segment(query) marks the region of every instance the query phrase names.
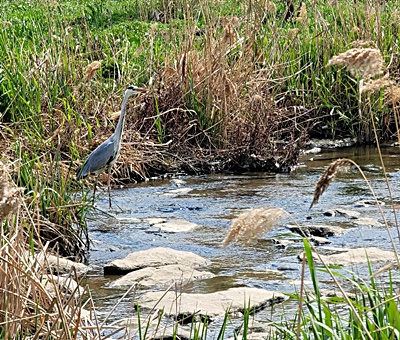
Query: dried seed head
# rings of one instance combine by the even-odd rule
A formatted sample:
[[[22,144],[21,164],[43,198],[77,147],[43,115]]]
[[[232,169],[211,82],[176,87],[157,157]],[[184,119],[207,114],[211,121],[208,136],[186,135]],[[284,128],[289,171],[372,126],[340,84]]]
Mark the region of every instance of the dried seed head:
[[[378,48],[376,42],[375,42],[371,40],[366,41],[364,40],[356,40],[350,43],[350,45],[351,48],[373,48],[377,49]]]
[[[298,18],[297,16],[296,21],[303,24],[307,22],[308,19],[307,10],[306,4],[303,1],[300,8]]]
[[[383,73],[383,58],[381,54],[380,50],[371,48],[354,48],[333,57],[329,61],[327,66],[334,65],[344,66],[348,68],[351,73],[356,76],[359,76],[363,78],[369,78]]]
[[[113,112],[110,117],[110,120],[114,120],[113,121],[118,119],[120,117],[121,113],[121,111],[115,111],[117,112]]]
[[[95,61],[88,65],[88,66],[85,72],[84,79],[85,81],[89,80],[94,76],[95,72],[99,69],[101,65],[101,61]]]
[[[256,94],[251,98],[250,103],[250,108],[253,110],[260,110],[262,108],[263,104],[263,99],[260,95]]]
[[[289,30],[288,29],[287,35],[289,39],[290,40],[291,40],[297,37],[299,32],[299,28],[294,28]]]
[[[374,92],[378,91],[385,88],[392,86],[394,83],[393,81],[389,79],[389,74],[386,74],[384,77],[373,80],[368,81],[363,85],[361,89],[361,93]]]
[[[223,29],[223,42],[232,44],[235,40],[235,27],[237,27],[239,23],[239,19],[236,17],[232,17],[228,19],[227,18],[226,23]]]
[[[7,218],[12,214],[16,212],[20,204],[20,199],[23,189],[14,187],[10,184],[6,168],[1,162],[0,164],[0,223]]]
[[[229,43],[233,43],[235,37],[233,24],[231,22],[227,22],[229,23],[223,28],[223,41],[224,43],[228,42]]]
[[[233,221],[229,231],[223,242],[224,247],[228,245],[233,240],[245,243],[249,243],[253,242],[263,234],[271,229],[273,225],[275,225],[282,216],[287,213],[285,210],[273,207],[264,207],[266,208],[252,209],[241,214],[235,219]]]
[[[320,197],[327,189],[332,181],[333,181],[337,173],[343,172],[347,172],[352,164],[349,160],[345,159],[339,159],[330,164],[323,174],[320,179],[317,183],[315,191],[313,200],[310,206],[310,210],[314,204],[317,204]]]
[[[395,85],[392,85],[386,89],[385,96],[385,100],[386,100],[394,107],[392,108],[398,109],[400,106],[400,87]]]
[[[267,0],[265,3],[265,12],[267,12],[269,14],[275,14],[276,12],[276,6],[274,2]]]

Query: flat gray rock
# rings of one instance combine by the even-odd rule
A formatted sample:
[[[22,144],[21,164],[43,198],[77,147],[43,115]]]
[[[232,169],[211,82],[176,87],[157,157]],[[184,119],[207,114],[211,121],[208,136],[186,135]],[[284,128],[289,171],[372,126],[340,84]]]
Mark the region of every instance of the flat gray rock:
[[[163,231],[166,232],[172,233],[185,232],[191,231],[197,227],[198,225],[195,223],[189,222],[185,220],[181,219],[176,219],[165,222],[156,224],[154,224],[153,227],[158,228]]]
[[[349,265],[357,263],[367,263],[368,261],[371,263],[391,261],[395,259],[395,254],[391,251],[387,251],[374,247],[369,247],[367,248],[344,249],[336,248],[332,248],[331,251],[336,253],[329,255],[320,255],[320,257],[326,265]],[[314,254],[315,262],[321,262],[318,256]]]
[[[360,217],[362,218],[358,218],[352,221],[354,224],[364,226],[372,226],[377,227],[382,226],[384,225],[377,220],[378,219],[367,217]]]
[[[201,272],[190,267],[183,265],[174,264],[160,267],[148,267],[131,272],[116,280],[111,285],[111,287],[117,287],[130,286],[137,283],[142,287],[148,288],[152,287],[169,285],[174,282],[176,282],[180,284],[201,279],[210,278],[214,277],[215,275],[209,272]]]
[[[354,219],[359,217],[361,213],[358,211],[343,209],[335,209],[334,211],[338,214],[344,216],[348,218]]]
[[[149,292],[142,295],[138,301],[141,308],[145,308],[152,309],[157,302],[157,307],[165,310],[166,314],[173,316],[190,315],[194,314],[211,317],[223,317],[228,309],[232,314],[243,311],[244,307],[248,307],[249,302],[251,310],[262,310],[274,303],[281,302],[286,299],[285,295],[279,292],[255,288],[239,287],[207,294],[194,294],[184,293],[180,294],[174,291],[162,292]]]
[[[133,271],[148,267],[159,267],[167,265],[176,264],[192,267],[207,264],[207,259],[193,253],[184,251],[179,251],[169,248],[160,247],[156,248],[152,248],[147,250],[134,252],[129,254],[123,259],[117,259],[105,265],[104,270],[104,275],[119,275],[126,274]]]
[[[51,296],[55,297],[59,294],[58,290],[62,292],[68,296],[72,294],[79,300],[85,292],[85,288],[81,287],[75,280],[70,277],[63,277],[49,274],[43,278],[43,284],[47,291]]]
[[[74,271],[79,275],[82,275],[88,272],[90,268],[86,265],[82,263],[75,262],[62,257],[57,256],[46,253],[41,252],[36,256],[36,260],[40,263],[42,267],[47,268],[48,271],[54,273],[58,275],[64,274],[68,274]]]
[[[165,193],[163,194],[167,196],[182,194],[186,194],[193,190],[192,188],[176,188],[178,189],[173,189]]]
[[[382,201],[370,200],[362,200],[355,203],[356,208],[357,207],[365,207],[379,205],[384,206],[385,204],[386,203]]]
[[[340,227],[336,226],[324,225],[311,225],[303,226],[291,225],[287,225],[288,229],[293,232],[297,233],[304,237],[304,236],[311,237],[309,236],[326,237],[333,236],[344,233],[344,229]]]

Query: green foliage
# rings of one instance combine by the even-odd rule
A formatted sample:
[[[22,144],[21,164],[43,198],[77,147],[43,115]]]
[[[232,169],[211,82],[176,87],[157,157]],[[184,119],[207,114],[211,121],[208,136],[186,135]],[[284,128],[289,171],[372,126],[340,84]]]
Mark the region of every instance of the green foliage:
[[[312,249],[308,241],[304,240],[307,263],[313,286],[312,292],[306,292],[305,296],[297,295],[298,299],[304,298],[303,304],[307,307],[301,313],[301,339],[339,339],[343,340],[354,339],[398,339],[400,334],[399,315],[399,301],[394,289],[394,284],[391,273],[386,286],[376,283],[372,273],[368,282],[353,273],[344,274],[330,271],[337,280],[344,280],[352,284],[352,289],[347,287],[346,291],[351,290],[357,293],[346,293],[348,298],[339,296],[331,298],[322,297],[320,291],[317,275],[319,271],[327,271],[323,266],[317,267],[313,255]],[[284,333],[286,339],[295,339],[295,325],[289,323],[285,328],[281,325],[277,325],[278,332],[274,338],[280,339]]]

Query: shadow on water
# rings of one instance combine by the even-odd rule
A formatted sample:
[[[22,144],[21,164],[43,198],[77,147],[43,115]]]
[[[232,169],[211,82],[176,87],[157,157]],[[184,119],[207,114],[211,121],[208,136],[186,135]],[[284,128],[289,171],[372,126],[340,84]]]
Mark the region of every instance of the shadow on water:
[[[389,203],[389,197],[377,151],[375,147],[350,148],[303,156],[297,169],[288,174],[253,173],[237,174],[217,174],[194,177],[183,176],[172,180],[167,179],[137,184],[124,189],[112,191],[113,204],[121,209],[112,212],[112,217],[102,214],[92,214],[89,226],[90,237],[93,242],[89,260],[93,270],[88,277],[98,311],[114,304],[124,291],[107,288],[113,277],[103,277],[102,268],[105,263],[123,257],[132,252],[157,247],[165,247],[192,252],[208,259],[210,263],[205,269],[214,273],[217,277],[192,283],[185,288],[190,292],[205,293],[233,287],[246,286],[277,290],[292,293],[299,279],[301,266],[297,256],[303,250],[300,236],[291,233],[285,226],[292,220],[285,219],[255,243],[250,245],[232,244],[223,249],[221,245],[234,217],[247,209],[273,206],[285,209],[298,224],[321,224],[338,225],[346,229],[346,234],[329,238],[333,247],[351,247],[374,246],[388,250],[392,250],[385,227],[356,226],[351,219],[338,216],[329,218],[322,213],[328,210],[341,208],[359,211],[364,216],[376,218],[383,221],[375,206],[358,206],[357,202],[373,198],[366,184],[356,169],[352,168],[349,172],[338,176],[316,206],[309,210],[316,183],[329,163],[339,158],[350,158],[360,165],[369,180],[379,200]],[[399,148],[383,148],[384,161],[395,203],[400,201],[399,190]],[[150,225],[148,218],[181,219],[196,223],[198,227],[194,231],[181,233],[165,233]],[[296,241],[283,249],[278,248],[272,239]],[[107,211],[108,199],[106,193],[96,204]],[[385,206],[386,216],[390,226],[394,227],[393,213]],[[393,229],[393,238],[398,234]]]

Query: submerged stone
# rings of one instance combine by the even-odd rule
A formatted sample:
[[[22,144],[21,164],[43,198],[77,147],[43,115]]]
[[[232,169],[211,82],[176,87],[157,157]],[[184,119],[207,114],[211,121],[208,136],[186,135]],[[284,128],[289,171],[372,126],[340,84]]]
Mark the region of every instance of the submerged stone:
[[[293,232],[300,234],[301,236],[305,236],[310,237],[308,236],[326,237],[333,236],[344,233],[344,229],[340,227],[336,226],[324,225],[311,225],[303,226],[291,225],[287,225],[288,229]]]
[[[119,275],[128,273],[132,271],[148,267],[159,267],[167,265],[176,264],[185,265],[191,267],[207,264],[207,259],[193,253],[185,251],[180,251],[169,248],[159,247],[157,248],[153,248],[146,250],[134,252],[129,254],[123,259],[117,259],[105,265],[104,270],[104,275]]]

